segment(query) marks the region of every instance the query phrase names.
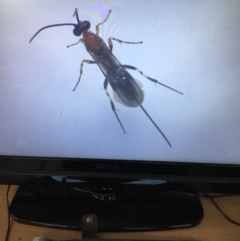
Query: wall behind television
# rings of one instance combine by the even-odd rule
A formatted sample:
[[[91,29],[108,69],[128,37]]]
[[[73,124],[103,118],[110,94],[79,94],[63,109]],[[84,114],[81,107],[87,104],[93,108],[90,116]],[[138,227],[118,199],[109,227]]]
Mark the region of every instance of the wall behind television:
[[[239,1],[193,1],[189,0],[177,1],[158,0],[154,1],[101,1],[27,0],[0,0],[0,27],[1,31],[0,46],[0,155],[19,155],[65,157],[81,157],[146,160],[183,161],[195,162],[240,164],[240,153],[239,149],[240,137],[240,91],[240,28]],[[49,24],[66,23],[76,23],[73,13],[77,6],[80,20],[89,20],[92,24],[91,30],[95,33],[95,26],[105,18],[110,8],[112,12],[106,23],[100,27],[100,35],[106,42],[110,36],[126,41],[143,41],[143,44],[133,45],[114,43],[113,52],[121,63],[135,66],[151,77],[184,93],[180,95],[168,89],[149,81],[135,71],[129,71],[142,85],[145,96],[143,105],[150,115],[172,144],[171,148],[140,108],[129,108],[113,100],[126,132],[124,134],[113,112],[103,87],[104,76],[96,65],[84,65],[84,73],[76,92],[72,91],[78,79],[81,61],[91,58],[82,44],[69,48],[65,46],[79,41],[72,33],[72,26],[51,28],[41,32],[30,45],[29,40],[37,30]],[[109,93],[114,99],[110,85],[108,86]]]

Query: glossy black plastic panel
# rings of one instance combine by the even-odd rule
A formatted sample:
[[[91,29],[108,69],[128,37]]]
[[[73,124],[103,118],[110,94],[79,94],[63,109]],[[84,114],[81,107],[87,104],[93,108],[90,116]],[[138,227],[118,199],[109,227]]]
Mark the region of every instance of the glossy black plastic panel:
[[[52,227],[72,229],[81,229],[81,220],[83,215],[88,214],[94,214],[98,215],[99,231],[123,231],[152,230],[162,230],[184,228],[195,226],[200,222],[203,216],[203,210],[199,199],[194,189],[186,185],[168,182],[162,182],[162,184],[144,184],[136,185],[132,182],[126,183],[112,189],[107,188],[111,195],[104,193],[96,195],[105,189],[84,189],[84,191],[79,191],[80,187],[74,187],[64,184],[48,180],[40,185],[33,182],[21,185],[10,207],[10,211],[14,219],[20,222],[37,225]]]

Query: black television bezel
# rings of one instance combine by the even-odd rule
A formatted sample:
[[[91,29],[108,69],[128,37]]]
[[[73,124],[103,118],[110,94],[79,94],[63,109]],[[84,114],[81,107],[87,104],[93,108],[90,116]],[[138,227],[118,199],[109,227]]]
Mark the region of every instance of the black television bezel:
[[[0,156],[0,184],[9,184],[16,185],[30,178],[45,176],[61,176],[71,178],[78,178],[82,180],[92,180],[97,179],[98,181],[92,183],[98,183],[100,186],[103,183],[109,183],[110,178],[114,184],[114,180],[135,180],[152,179],[181,182],[193,185],[198,191],[215,192],[240,192],[240,165],[199,163],[179,162],[151,161],[125,160],[112,160],[92,159],[70,158],[40,157],[14,156]]]

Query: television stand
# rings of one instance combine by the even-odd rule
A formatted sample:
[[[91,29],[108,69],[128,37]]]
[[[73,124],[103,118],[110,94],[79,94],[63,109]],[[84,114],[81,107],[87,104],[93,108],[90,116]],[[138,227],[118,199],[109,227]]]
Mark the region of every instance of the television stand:
[[[80,239],[64,240],[67,241],[110,241],[137,241],[137,239],[98,239],[98,218],[96,215],[92,214],[87,214],[82,217],[82,238]],[[35,241],[56,241],[58,240],[54,240],[43,237],[38,237],[32,240]],[[172,241],[170,240],[164,240],[160,239],[154,240],[145,240],[141,239],[141,241]],[[185,241],[197,241],[194,239],[195,240],[191,239],[192,240],[187,239],[184,240]],[[175,238],[173,241],[177,241]],[[183,240],[181,238],[181,241],[183,241]]]
[[[21,223],[37,225],[55,228],[61,228],[77,230],[82,229],[81,218],[86,214],[96,214],[98,217],[98,227],[100,231],[131,231],[154,230],[164,230],[186,228],[192,227],[198,224],[201,220],[203,216],[203,209],[199,198],[193,188],[185,184],[164,181],[157,184],[150,183],[142,184],[136,181],[123,183],[117,188],[119,189],[117,198],[102,200],[93,196],[92,191],[80,191],[67,183],[58,182],[48,177],[32,179],[20,186],[10,206],[10,212],[13,218]]]

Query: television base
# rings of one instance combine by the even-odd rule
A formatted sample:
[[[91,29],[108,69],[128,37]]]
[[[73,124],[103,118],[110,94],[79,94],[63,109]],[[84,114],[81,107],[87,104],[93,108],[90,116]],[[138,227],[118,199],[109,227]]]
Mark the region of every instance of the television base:
[[[185,184],[164,181],[159,184],[148,183],[142,184],[137,184],[143,182],[126,182],[117,188],[119,189],[117,198],[106,198],[104,200],[94,197],[96,190],[92,191],[85,188],[84,191],[79,191],[80,187],[76,188],[66,183],[61,183],[54,181],[44,181],[43,177],[41,181],[32,180],[20,186],[10,206],[10,212],[13,218],[22,223],[48,227],[80,230],[82,227],[81,219],[86,214],[96,214],[98,217],[98,227],[100,231],[131,231],[154,230],[164,230],[186,228],[192,227],[198,224],[201,220],[203,216],[203,209],[199,198],[194,189]],[[108,197],[105,193],[103,196]]]

